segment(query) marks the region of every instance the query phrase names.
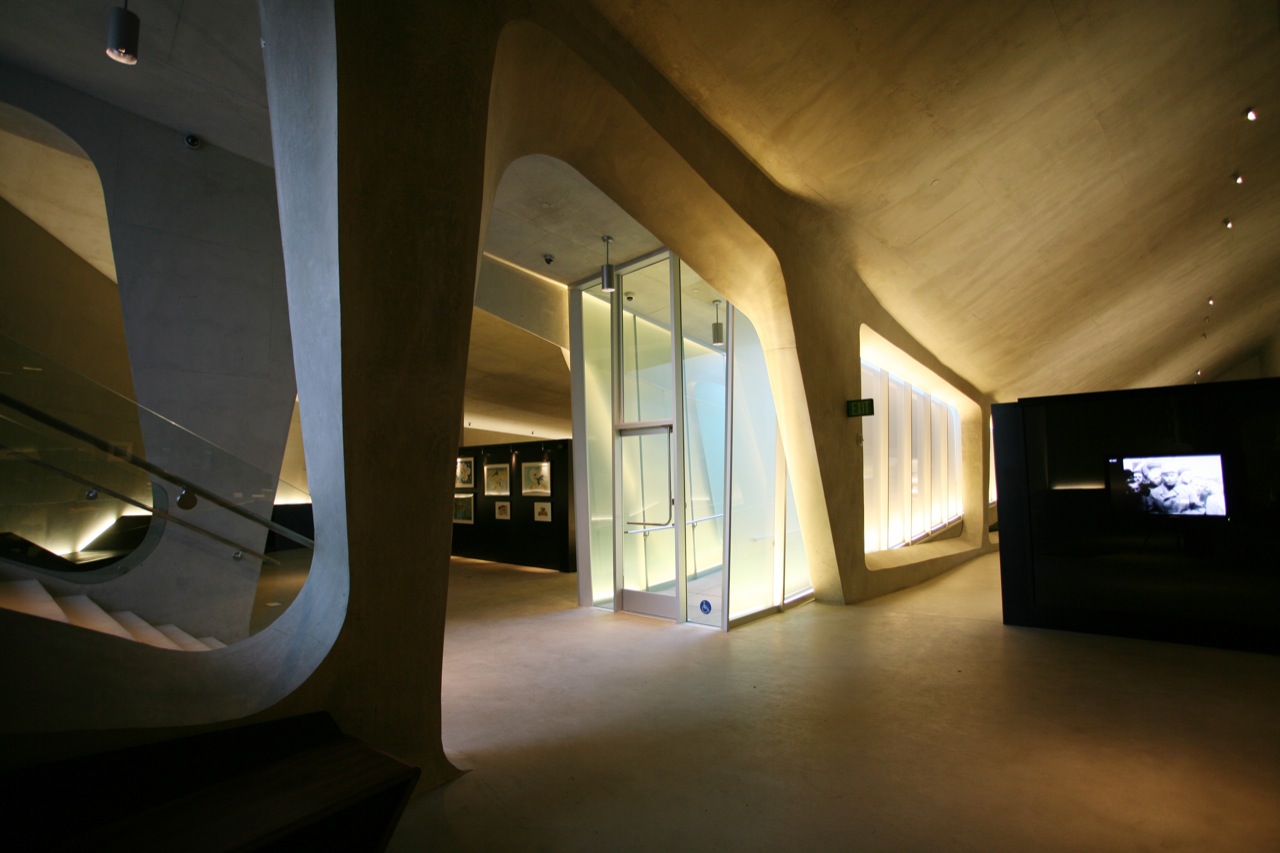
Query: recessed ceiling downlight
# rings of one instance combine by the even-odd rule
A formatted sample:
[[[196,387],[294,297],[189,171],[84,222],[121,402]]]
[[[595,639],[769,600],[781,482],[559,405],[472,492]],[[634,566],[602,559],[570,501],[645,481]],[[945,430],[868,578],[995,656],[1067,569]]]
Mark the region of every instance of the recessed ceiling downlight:
[[[1252,108],[1247,108],[1244,113],[1244,117],[1249,121],[1256,121],[1258,117],[1257,112]]]

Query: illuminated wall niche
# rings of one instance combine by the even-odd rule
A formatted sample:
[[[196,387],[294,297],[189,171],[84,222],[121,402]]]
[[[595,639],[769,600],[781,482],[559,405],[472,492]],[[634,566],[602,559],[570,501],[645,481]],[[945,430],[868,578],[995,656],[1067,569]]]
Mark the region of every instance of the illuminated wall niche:
[[[865,552],[883,551],[956,533],[963,515],[961,418],[958,406],[973,404],[953,387],[864,325],[861,329],[861,359],[862,397],[874,400],[874,414],[863,422]]]

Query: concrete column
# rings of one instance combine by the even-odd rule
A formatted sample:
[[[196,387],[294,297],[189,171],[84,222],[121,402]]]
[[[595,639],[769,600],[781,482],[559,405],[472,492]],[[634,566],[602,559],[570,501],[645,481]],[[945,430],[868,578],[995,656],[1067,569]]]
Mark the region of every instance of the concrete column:
[[[262,13],[290,287],[323,286],[309,310],[291,304],[300,365],[317,358],[328,378],[313,377],[300,368],[304,439],[316,507],[335,489],[344,488],[350,587],[346,621],[332,652],[312,678],[279,709],[327,708],[345,730],[390,753],[424,766],[423,787],[433,787],[455,774],[440,746],[440,678],[451,534],[452,476],[458,443],[471,318],[482,236],[485,140],[491,67],[499,27],[492,12],[448,2],[397,5],[263,0]],[[342,458],[341,475],[320,483],[312,453],[325,454],[324,466]]]

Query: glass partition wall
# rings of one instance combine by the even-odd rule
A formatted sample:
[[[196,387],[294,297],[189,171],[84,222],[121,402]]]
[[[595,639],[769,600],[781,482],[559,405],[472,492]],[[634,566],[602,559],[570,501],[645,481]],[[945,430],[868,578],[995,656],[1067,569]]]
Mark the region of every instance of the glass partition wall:
[[[605,293],[598,279],[583,283],[571,293],[575,443],[578,511],[580,599],[582,603],[726,629],[737,621],[807,599],[813,595],[780,447],[763,350],[751,324],[689,266],[665,250],[618,266],[616,291]]]
[[[925,541],[954,530],[962,515],[960,472],[960,416],[955,406],[930,394],[864,359],[861,363],[862,395],[873,400],[878,417],[864,424],[864,523],[866,552],[887,550]]]

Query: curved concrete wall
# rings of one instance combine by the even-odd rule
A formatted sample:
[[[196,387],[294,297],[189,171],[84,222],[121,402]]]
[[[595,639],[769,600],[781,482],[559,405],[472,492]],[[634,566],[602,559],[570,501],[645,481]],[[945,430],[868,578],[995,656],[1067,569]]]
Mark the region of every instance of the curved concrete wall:
[[[293,370],[272,170],[214,148],[184,151],[179,134],[32,75],[0,68],[0,98],[43,117],[72,136],[100,167],[108,206],[138,400],[189,424],[262,469],[278,469],[294,395]],[[329,445],[338,444],[339,471],[318,457],[312,475],[326,486],[324,499],[315,501],[319,534],[310,579],[290,608],[267,630],[222,649],[198,654],[171,652],[7,611],[0,613],[0,642],[8,652],[0,660],[0,730],[5,733],[7,765],[156,736],[173,728],[217,724],[258,712],[293,692],[318,665],[332,645],[347,608],[347,562],[339,429]],[[234,565],[226,553],[201,555],[201,547],[171,544],[163,560],[159,554],[120,580],[96,586],[93,597],[106,602],[111,588],[151,581],[139,594],[156,599],[154,611],[197,631],[224,634],[201,620],[201,612],[240,626],[243,637],[256,586],[256,567]],[[226,562],[241,575],[229,587]],[[133,597],[122,605],[148,611]],[[325,373],[323,360],[311,372]]]
[[[139,404],[191,430],[226,451],[200,447],[205,463],[193,465],[197,447],[162,420],[143,416],[140,426],[148,460],[225,495],[246,487],[236,468],[244,463],[270,473],[279,470],[295,389],[273,173],[269,168],[209,145],[195,152],[183,145],[182,134],[40,77],[0,65],[0,100],[32,113],[62,131],[87,153],[102,178],[134,393]],[[259,568],[253,560],[234,561],[231,549],[171,524],[149,560],[125,576],[95,589],[95,599],[108,608],[136,610],[150,620],[175,622],[187,630],[233,642],[246,637]],[[191,520],[259,552],[267,531],[203,503],[190,513]],[[247,507],[269,517],[272,503],[268,495]]]
[[[853,602],[927,579],[988,547],[984,522],[987,468],[989,400],[911,338],[856,277],[850,245],[825,209],[780,189],[658,75],[587,3],[567,1],[533,6],[528,23],[515,22],[505,30],[496,68],[489,140],[490,168],[498,173],[515,157],[537,152],[564,159],[691,263],[709,281],[750,316],[764,340],[780,426],[817,596],[827,602]],[[971,401],[963,418],[966,529],[961,539],[867,561],[863,552],[861,478],[847,473],[861,470],[861,421],[846,418],[843,401],[860,397],[859,330],[863,322]]]
[[[311,578],[298,601],[266,634],[208,656],[196,671],[171,672],[155,651],[137,658],[141,678],[163,680],[182,705],[160,716],[197,722],[262,708],[289,691],[324,656],[316,672],[266,715],[326,707],[347,731],[424,767],[424,787],[453,775],[440,747],[440,673],[450,537],[451,476],[458,438],[471,314],[489,206],[506,164],[531,152],[561,158],[593,182],[751,316],[764,341],[815,586],[824,601],[852,602],[935,574],[984,547],[980,532],[918,551],[926,560],[869,570],[863,551],[862,509],[860,423],[844,416],[844,400],[860,397],[859,328],[863,322],[974,401],[979,415],[965,418],[966,517],[980,523],[985,505],[986,400],[910,337],[879,305],[853,271],[849,243],[823,208],[785,193],[688,103],[584,0],[491,3],[472,8],[449,1],[380,5],[261,0],[277,174],[308,468],[321,538]],[[212,711],[193,709],[202,694],[209,695]],[[156,714],[139,713],[140,725],[158,724]]]

